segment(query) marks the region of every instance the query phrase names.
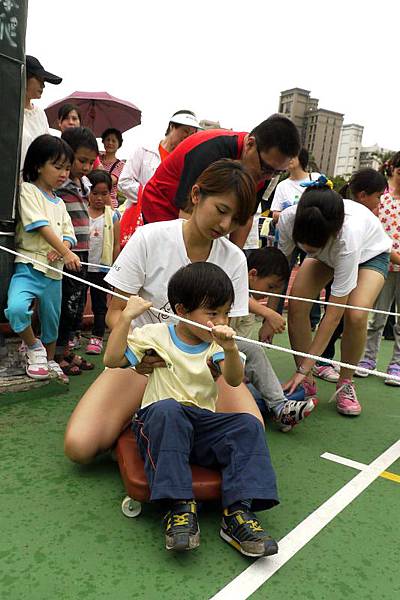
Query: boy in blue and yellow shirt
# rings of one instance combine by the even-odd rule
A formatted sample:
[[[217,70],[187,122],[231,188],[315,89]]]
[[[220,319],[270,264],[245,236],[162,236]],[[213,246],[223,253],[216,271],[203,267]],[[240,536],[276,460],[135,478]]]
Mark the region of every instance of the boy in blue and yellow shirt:
[[[275,554],[278,549],[277,543],[262,528],[252,510],[271,508],[278,503],[275,476],[271,463],[262,425],[256,417],[243,413],[215,413],[217,388],[207,362],[211,360],[218,368],[229,385],[238,386],[243,380],[243,357],[239,352],[234,339],[235,331],[228,326],[228,315],[234,299],[232,282],[221,268],[211,263],[191,263],[178,270],[168,284],[168,299],[175,313],[191,322],[152,324],[130,331],[131,321],[151,307],[150,303],[136,296],[131,297],[117,324],[112,330],[106,350],[104,362],[109,367],[136,366],[147,350],[154,349],[166,362],[167,369],[155,369],[149,377],[141,408],[134,419],[133,425],[151,491],[151,500],[168,502],[170,509],[164,518],[166,548],[178,551],[194,549],[198,546],[200,537],[195,500],[193,495],[190,462],[206,467],[216,467],[221,470],[223,515],[220,536],[246,556],[257,557]],[[197,327],[196,323],[211,328],[211,332]]]

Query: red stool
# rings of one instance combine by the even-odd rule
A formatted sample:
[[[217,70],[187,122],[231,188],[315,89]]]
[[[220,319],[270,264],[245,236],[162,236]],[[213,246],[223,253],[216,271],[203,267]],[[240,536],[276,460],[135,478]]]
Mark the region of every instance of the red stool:
[[[140,455],[134,435],[130,428],[127,428],[118,439],[116,447],[116,455],[121,475],[127,494],[123,501],[121,506],[123,514],[128,517],[135,517],[139,515],[141,511],[141,502],[148,502],[150,497],[150,492],[144,469],[144,463]],[[193,488],[194,495],[197,501],[215,500],[220,498],[221,490],[221,477],[219,471],[217,471],[194,465],[192,466]]]

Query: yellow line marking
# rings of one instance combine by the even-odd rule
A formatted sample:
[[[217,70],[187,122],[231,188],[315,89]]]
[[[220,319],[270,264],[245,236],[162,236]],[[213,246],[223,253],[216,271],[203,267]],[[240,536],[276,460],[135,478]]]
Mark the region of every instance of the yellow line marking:
[[[390,472],[385,471],[380,474],[381,478],[382,477],[398,483],[400,483],[400,475],[395,474]]]

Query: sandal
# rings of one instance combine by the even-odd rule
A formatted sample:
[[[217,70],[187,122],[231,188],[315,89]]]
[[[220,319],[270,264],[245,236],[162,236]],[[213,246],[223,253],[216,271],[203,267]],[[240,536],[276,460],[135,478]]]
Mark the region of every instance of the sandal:
[[[63,357],[64,361],[68,362],[71,366],[75,366],[82,371],[86,371],[93,370],[95,366],[94,364],[88,361],[82,357],[76,354],[71,352]]]
[[[56,361],[59,365],[64,374],[68,377],[69,376],[76,376],[81,375],[82,372],[80,368],[76,365],[72,364],[66,360],[64,356],[60,356],[62,357],[56,357]]]

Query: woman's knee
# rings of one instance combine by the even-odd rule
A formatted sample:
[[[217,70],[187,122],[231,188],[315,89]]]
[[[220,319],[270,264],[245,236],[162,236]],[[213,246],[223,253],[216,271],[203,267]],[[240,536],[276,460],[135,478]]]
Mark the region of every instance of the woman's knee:
[[[97,445],[93,443],[90,439],[86,438],[78,434],[72,429],[66,431],[64,442],[64,454],[72,461],[79,464],[88,464],[93,461],[98,453]]]
[[[351,329],[352,332],[363,332],[367,330],[368,316],[368,311],[360,311],[352,309],[347,309],[345,315],[345,326]]]

